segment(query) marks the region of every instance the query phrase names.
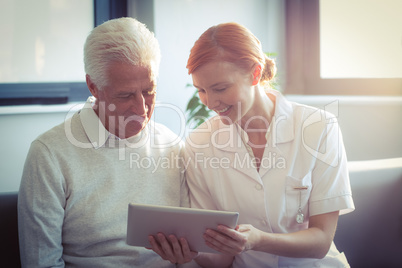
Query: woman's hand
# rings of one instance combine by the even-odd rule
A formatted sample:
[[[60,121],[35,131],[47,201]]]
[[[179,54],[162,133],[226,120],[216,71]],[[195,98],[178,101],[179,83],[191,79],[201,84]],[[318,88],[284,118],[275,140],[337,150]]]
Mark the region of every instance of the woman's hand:
[[[234,230],[223,225],[218,225],[217,230],[207,229],[204,235],[204,238],[208,246],[222,253],[234,256],[239,254],[247,250],[253,249],[259,242],[262,231],[259,230],[249,224],[238,225]]]
[[[239,254],[247,250],[252,250],[266,252],[275,255],[296,258],[324,258],[329,250],[335,233],[339,212],[336,211],[309,217],[309,224],[308,228],[292,233],[267,233],[253,227],[252,225],[244,224],[237,226],[234,230],[224,226],[219,225],[216,231],[208,229],[204,235],[207,245],[216,250],[222,253],[234,256]]]
[[[155,252],[162,257],[162,259],[170,261],[173,264],[181,264],[189,262],[198,255],[198,253],[190,250],[189,246],[186,239],[184,238],[177,239],[175,235],[169,235],[167,238],[163,233],[159,233],[155,236],[149,236],[149,241],[152,247],[151,249]]]

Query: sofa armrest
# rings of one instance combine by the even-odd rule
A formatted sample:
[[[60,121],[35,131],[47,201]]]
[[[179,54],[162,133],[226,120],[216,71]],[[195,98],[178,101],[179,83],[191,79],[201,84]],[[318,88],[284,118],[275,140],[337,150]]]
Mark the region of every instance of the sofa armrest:
[[[21,267],[20,260],[19,246],[18,235],[18,223],[17,208],[18,192],[12,192],[10,193],[0,193],[0,247],[1,267]]]
[[[353,197],[356,209],[352,213],[340,216],[337,230],[334,241],[339,250],[344,252],[352,267],[402,267],[402,158],[349,162],[348,165]]]

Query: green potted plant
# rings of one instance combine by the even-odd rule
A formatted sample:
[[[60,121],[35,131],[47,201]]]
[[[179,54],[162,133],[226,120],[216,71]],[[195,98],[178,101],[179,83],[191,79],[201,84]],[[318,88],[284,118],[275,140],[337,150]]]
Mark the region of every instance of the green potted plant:
[[[190,99],[187,105],[186,110],[187,118],[186,123],[192,128],[196,128],[211,116],[213,111],[208,109],[200,100],[198,95],[198,91],[195,89],[194,93]],[[191,84],[187,84],[185,88],[193,88],[195,87]]]

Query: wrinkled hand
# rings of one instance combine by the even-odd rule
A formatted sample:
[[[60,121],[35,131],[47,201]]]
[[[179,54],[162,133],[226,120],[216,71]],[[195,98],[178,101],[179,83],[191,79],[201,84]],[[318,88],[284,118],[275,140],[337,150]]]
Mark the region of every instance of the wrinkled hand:
[[[247,250],[253,249],[259,241],[261,231],[255,228],[249,224],[242,224],[233,229],[223,225],[218,225],[217,230],[207,229],[204,235],[204,238],[208,246],[222,253],[230,255],[237,255]]]
[[[155,252],[162,257],[162,259],[170,261],[173,264],[183,264],[189,262],[198,255],[198,253],[190,250],[189,246],[186,239],[184,238],[177,239],[175,235],[169,235],[167,238],[163,233],[159,233],[155,236],[149,236],[149,241],[152,247],[151,249]]]

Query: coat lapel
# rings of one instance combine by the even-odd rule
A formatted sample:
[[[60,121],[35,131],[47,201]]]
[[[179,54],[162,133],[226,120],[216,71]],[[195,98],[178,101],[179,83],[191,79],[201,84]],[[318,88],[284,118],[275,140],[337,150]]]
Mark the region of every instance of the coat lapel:
[[[239,131],[239,126],[236,124],[226,125],[219,121],[219,127],[216,133],[216,138],[212,138],[216,143],[216,148],[222,152],[222,156],[228,158],[231,166],[234,170],[243,174],[259,183],[262,183],[261,179],[252,160],[253,160],[248,152],[246,147],[242,140],[241,136],[243,133]]]
[[[276,100],[275,111],[273,119],[271,122],[266,138],[267,138],[267,144],[264,153],[263,157],[263,161],[264,161],[260,167],[260,176],[262,177],[268,173],[271,170],[276,168],[279,169],[285,168],[288,163],[286,163],[287,159],[285,159],[283,150],[285,150],[286,143],[294,140],[294,131],[293,108],[292,104],[288,101],[278,92],[273,91],[269,93],[275,95]]]
[[[246,135],[246,132],[240,130],[240,126],[236,124],[226,125],[219,120],[216,124],[211,136],[214,147],[223,152],[223,156],[231,160],[231,168],[262,184],[261,178],[274,168],[284,168],[286,165],[286,160],[283,156],[283,151],[285,144],[293,140],[294,136],[293,108],[292,103],[288,101],[278,92],[271,90],[268,94],[274,95],[276,99],[275,104],[275,111],[274,116],[267,133],[267,143],[263,157],[264,165],[260,166],[260,170],[258,172],[246,147],[242,139],[241,135]]]

